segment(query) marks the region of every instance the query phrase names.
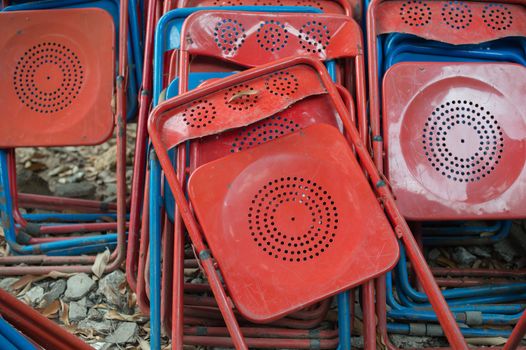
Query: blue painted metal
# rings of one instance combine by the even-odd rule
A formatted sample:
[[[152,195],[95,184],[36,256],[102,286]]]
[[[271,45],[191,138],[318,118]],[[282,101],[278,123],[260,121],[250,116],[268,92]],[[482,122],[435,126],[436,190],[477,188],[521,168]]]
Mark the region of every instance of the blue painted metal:
[[[32,343],[10,324],[1,317],[0,318],[0,336],[3,336],[15,349],[24,350],[35,350],[37,349]],[[0,344],[4,350],[4,344],[0,337]]]
[[[23,218],[29,221],[36,222],[45,222],[60,223],[83,222],[90,222],[103,221],[107,222],[109,220],[116,221],[116,214],[111,213],[105,214],[72,214],[42,213],[37,214],[23,214]]]
[[[95,244],[104,244],[110,242],[116,242],[116,234],[112,234],[91,236],[54,242],[44,243],[36,245],[22,245],[17,242],[16,229],[12,213],[12,199],[9,187],[9,183],[7,163],[8,153],[4,150],[0,150],[0,213],[2,226],[4,230],[6,240],[15,253],[20,254],[25,254],[44,253],[71,248],[89,246]]]
[[[0,334],[0,343],[2,346],[2,350],[19,350],[19,348],[15,347],[4,335]]]
[[[150,185],[149,208],[150,212],[149,223],[149,230],[150,240],[149,244],[150,254],[150,346],[152,350],[160,350],[161,346],[160,342],[161,336],[161,317],[160,313],[161,299],[160,291],[161,289],[161,215],[162,209],[161,186],[161,167],[152,147],[150,154]]]

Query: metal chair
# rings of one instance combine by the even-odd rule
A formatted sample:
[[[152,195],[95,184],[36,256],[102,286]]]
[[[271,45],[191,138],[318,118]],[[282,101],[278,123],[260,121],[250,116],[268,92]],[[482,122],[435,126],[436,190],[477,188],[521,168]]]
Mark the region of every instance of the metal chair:
[[[213,83],[206,87],[195,91],[174,99],[162,105],[154,111],[150,120],[150,134],[152,137],[153,143],[169,182],[188,229],[194,244],[200,255],[201,261],[209,278],[210,284],[227,323],[233,337],[234,344],[238,347],[243,347],[243,341],[237,329],[237,324],[224,297],[224,292],[222,288],[209,258],[203,259],[205,254],[210,251],[205,249],[199,233],[193,229],[198,226],[192,226],[197,223],[188,216],[185,208],[186,202],[181,204],[180,200],[184,195],[181,189],[167,153],[167,149],[188,138],[198,137],[198,135],[203,136],[212,134],[236,127],[240,127],[275,114],[276,112],[283,111],[284,115],[289,112],[294,113],[295,108],[285,111],[284,108],[290,103],[307,97],[302,95],[310,90],[310,84],[319,85],[322,78],[324,89],[331,91],[327,98],[337,92],[333,87],[326,85],[329,80],[324,73],[317,73],[309,78],[310,73],[320,72],[320,65],[305,59],[297,59],[289,62],[284,61],[273,65],[273,67],[267,67],[254,69],[246,73],[242,73],[231,78],[227,78],[222,81],[217,83]],[[313,302],[322,298],[325,293],[319,291],[329,287],[324,283],[316,284],[315,282],[316,287],[309,292],[304,293],[295,289],[299,286],[297,283],[301,278],[299,271],[306,273],[312,273],[307,266],[310,265],[312,269],[314,265],[307,262],[313,259],[325,259],[323,254],[328,247],[322,247],[315,243],[316,247],[312,246],[312,250],[308,251],[307,243],[302,241],[305,237],[301,235],[297,238],[301,240],[298,242],[293,242],[292,237],[285,237],[283,238],[291,240],[289,248],[276,246],[274,242],[267,245],[266,242],[269,237],[264,237],[263,230],[259,236],[259,232],[254,232],[254,236],[248,233],[251,231],[248,227],[253,225],[255,231],[255,227],[260,226],[259,221],[264,219],[255,212],[259,210],[258,197],[251,198],[255,195],[266,198],[264,192],[259,193],[257,188],[255,194],[246,193],[241,197],[246,197],[236,204],[233,206],[242,205],[247,199],[249,202],[254,201],[252,210],[255,213],[247,212],[248,220],[246,224],[248,231],[242,244],[247,254],[239,254],[237,255],[245,261],[242,270],[248,271],[251,270],[251,275],[256,276],[259,272],[261,277],[254,279],[263,283],[261,287],[268,292],[266,300],[274,299],[267,297],[278,291],[274,288],[280,289],[281,296],[289,295],[288,297],[275,299],[270,305],[266,301],[262,304],[255,299],[249,300],[253,297],[246,293],[249,290],[240,287],[243,282],[244,276],[240,281],[236,276],[243,276],[235,273],[236,269],[240,267],[235,261],[228,261],[234,257],[227,247],[224,251],[216,245],[221,241],[223,241],[222,245],[225,246],[225,238],[220,235],[215,235],[211,236],[205,233],[208,242],[218,263],[221,267],[223,277],[226,283],[238,310],[247,318],[256,321],[271,321],[302,307],[307,303],[302,298],[310,299]],[[197,185],[202,181],[199,177],[200,173],[206,174],[206,169],[214,164],[220,163],[224,160],[233,159],[243,159],[248,160],[254,152],[259,153],[263,158],[266,152],[271,152],[267,155],[274,154],[270,157],[280,159],[284,149],[298,150],[307,147],[312,150],[316,149],[323,154],[327,154],[323,146],[317,144],[315,135],[322,135],[327,131],[332,136],[326,135],[329,137],[322,143],[326,145],[329,144],[328,139],[334,139],[335,135],[340,135],[337,128],[319,125],[317,126],[312,126],[300,132],[293,133],[288,136],[284,136],[272,141],[263,144],[258,147],[253,148],[236,153],[230,156],[224,157],[201,166],[193,173],[189,183],[189,195],[192,201],[192,205],[194,209],[198,213],[201,199],[201,191],[197,188],[204,189],[204,184]],[[274,180],[278,181],[277,186],[281,189],[281,177],[283,177],[283,189],[287,188],[287,180],[290,189],[295,186],[302,191],[307,185],[307,193],[312,189],[314,192],[314,188],[311,188],[317,180],[304,178],[299,172],[303,174],[308,174],[312,177],[314,173],[321,173],[311,171],[309,164],[316,167],[315,162],[308,161],[304,162],[302,160],[300,168],[296,167],[297,175],[291,173],[287,176],[281,173],[277,177],[272,179],[272,185],[267,184],[266,180],[260,179],[265,183],[261,183],[262,188],[257,187],[261,184],[255,183],[254,185],[262,191],[274,191]],[[259,106],[264,109],[258,108],[255,114],[256,109],[243,109],[238,111],[237,108],[233,110],[229,105],[233,101],[225,102],[225,96],[233,93],[232,86],[238,87],[247,85],[247,89],[253,88],[258,94],[248,94],[243,96],[252,96],[252,98],[257,98]],[[267,277],[264,268],[258,272],[257,264],[261,266],[257,261],[255,253],[260,252],[257,256],[259,260],[264,259],[275,266],[274,273],[278,273],[281,269],[285,274],[289,267],[283,265],[291,263],[299,263],[297,266],[298,275],[294,278],[295,282],[291,280],[284,285],[280,286],[272,282],[272,278]],[[283,198],[284,207],[292,206],[286,210],[290,216],[288,221],[278,222],[279,225],[284,225],[283,229],[292,222],[292,226],[288,228],[296,231],[292,227],[300,223],[301,219],[298,215],[298,222],[296,222],[296,210],[302,210],[303,205],[301,199],[286,201],[286,197]],[[169,141],[163,131],[163,136],[157,134],[157,130],[165,129],[170,134],[176,136],[179,132],[176,127],[173,134],[167,130],[164,126],[180,124],[184,129],[192,132],[186,136],[179,134],[183,137],[179,139],[175,138]],[[388,235],[384,238],[388,241],[380,240],[384,243],[379,243],[389,251],[387,260],[396,259],[397,251],[397,246],[393,237]],[[343,122],[346,127],[353,127],[352,135],[358,139],[358,134],[346,116],[342,113],[347,113],[338,108],[338,114],[343,118]],[[172,118],[167,115],[172,115],[173,110],[167,114],[161,112],[166,111],[171,101],[175,101],[173,107],[178,106],[179,112],[175,114]],[[210,229],[207,222],[209,216],[201,216],[202,214],[196,214],[200,219],[200,224],[204,227],[204,231]],[[298,135],[311,135],[312,140],[305,140],[305,143],[297,141],[303,137]],[[284,171],[287,167],[282,163],[277,161],[274,166],[279,167]],[[349,147],[344,145],[346,141],[342,136],[338,136],[343,143],[340,147]],[[371,264],[377,267],[383,264],[386,269],[389,263],[385,264],[385,260],[379,265]],[[325,237],[329,241],[322,244],[331,246],[330,243],[331,237]],[[321,192],[327,191],[326,196],[330,191],[328,187],[326,191],[322,186]],[[325,265],[319,262],[316,268],[320,268]],[[247,218],[237,218],[240,223]],[[222,188],[217,181],[215,188]],[[299,248],[301,243],[305,244],[305,248]],[[281,87],[281,81],[285,82],[285,87]],[[390,225],[384,220],[385,228]],[[234,165],[229,163],[226,168],[232,167]],[[243,97],[243,101],[236,101],[239,103],[246,103]],[[316,189],[320,187],[321,183],[315,185]],[[225,194],[230,198],[226,193],[218,195],[222,198]],[[287,84],[288,79],[291,79],[291,85]],[[245,115],[248,118],[244,120],[241,114]],[[224,178],[227,182],[234,179],[227,180],[230,176]],[[376,206],[374,199],[370,204]],[[270,99],[271,103],[266,103],[266,99]],[[250,160],[243,166],[249,166]],[[250,259],[246,260],[249,255],[253,255]],[[296,105],[301,111],[300,104]],[[316,69],[309,68],[309,66],[316,67]],[[342,218],[343,221],[337,221],[342,223],[346,220]],[[336,197],[334,197],[333,201],[336,203]],[[284,240],[282,244],[288,245]],[[238,253],[241,246],[237,247]],[[321,92],[313,92],[316,95]],[[271,176],[267,172],[266,177]],[[286,235],[285,233],[280,233],[280,235]],[[382,256],[377,258],[383,260]],[[335,293],[339,290],[332,290]],[[300,85],[303,89],[298,89]],[[315,101],[319,97],[314,97]],[[277,102],[281,100],[283,104]],[[225,113],[227,109],[230,113]],[[255,156],[254,160],[260,156]],[[277,198],[277,203],[281,200]],[[238,238],[243,238],[243,234]],[[335,244],[333,249],[337,249]],[[346,269],[350,265],[346,264]],[[317,298],[313,296],[319,294]],[[232,220],[229,216],[228,221]],[[248,102],[252,104],[257,102]],[[359,167],[357,162],[355,166]],[[310,197],[309,200],[315,199]],[[258,293],[261,298],[262,294]],[[321,74],[316,78],[317,74]],[[226,101],[230,101],[227,97]],[[348,155],[352,155],[351,151]],[[233,173],[232,176],[237,177]],[[305,185],[301,184],[305,181]],[[329,185],[325,182],[325,186]],[[275,218],[271,220],[279,220]],[[295,243],[296,247],[292,247]],[[301,253],[304,249],[305,253]],[[285,262],[281,261],[285,258]],[[341,108],[344,108],[342,103]],[[229,135],[224,137],[229,138]],[[235,137],[231,136],[232,140]],[[366,184],[366,181],[361,184]],[[272,193],[269,198],[272,198]],[[254,261],[251,264],[250,260]],[[356,184],[358,182],[352,181]],[[331,236],[333,234],[327,233]],[[277,84],[275,87],[274,82]],[[329,214],[328,211],[325,215]],[[199,193],[193,191],[199,191]],[[252,254],[249,254],[251,250]],[[313,290],[320,289],[317,291]],[[223,144],[228,145],[228,143]],[[349,259],[354,260],[354,258]]]
[[[407,34],[416,35],[422,38],[434,40],[457,45],[475,43],[498,39],[504,37],[517,35],[522,31],[520,18],[524,15],[524,10],[510,5],[510,10],[516,11],[513,17],[518,20],[519,26],[504,22],[508,15],[503,16],[498,25],[495,16],[495,11],[509,11],[504,5],[486,5],[479,3],[468,4],[466,3],[456,3],[434,1],[432,2],[390,2],[380,3],[373,2],[369,15],[369,51],[371,55],[369,60],[370,66],[370,83],[376,85],[371,88],[371,107],[372,115],[371,122],[373,126],[373,131],[375,143],[375,155],[377,160],[377,164],[381,167],[385,164],[380,164],[380,159],[382,156],[381,146],[382,138],[379,133],[379,125],[380,121],[378,112],[380,111],[377,101],[379,95],[378,90],[378,63],[377,38],[379,34],[390,33],[394,32]],[[445,155],[444,159],[440,160],[435,167],[444,168],[443,170],[452,169],[450,164],[445,158],[448,158],[459,165],[459,169],[453,169],[453,175],[448,173],[451,178],[461,179],[458,183],[464,182],[465,188],[469,187],[471,192],[472,188],[477,188],[477,184],[471,183],[467,186],[463,175],[470,176],[473,171],[479,173],[478,169],[466,169],[472,165],[470,159],[465,159],[466,162],[460,162],[455,159],[455,156],[459,159],[463,157],[456,155],[449,156],[450,151],[444,153],[441,151],[437,153],[430,150],[429,154]],[[438,212],[434,212],[428,205],[426,208],[426,202],[415,198],[415,203],[422,206],[420,212],[414,212],[408,215],[408,211],[413,209],[406,208],[405,214],[414,219],[420,219],[416,217],[426,212],[429,217],[434,216],[435,219],[461,219],[470,218],[474,217],[460,211],[455,215],[451,216]],[[408,153],[402,149],[396,150],[396,143],[392,146],[385,147],[386,152],[392,152],[386,155],[386,160],[392,164],[396,163],[396,167],[392,167],[394,172],[400,166],[405,167],[391,157],[394,152]],[[387,90],[384,90],[384,107],[383,122],[387,123],[388,114],[395,113],[396,106],[391,103],[395,101],[387,101]],[[437,94],[443,88],[447,88],[448,84],[455,85],[455,73],[450,73],[450,79],[442,86],[438,79],[433,83],[428,92],[434,89]],[[468,111],[472,116],[477,116],[480,111],[465,107],[464,102],[468,104],[472,102],[474,107],[476,103],[467,99],[460,100],[459,110],[465,111],[462,115],[467,115]],[[379,325],[380,330],[385,329],[385,318],[380,294],[376,305],[380,306],[378,313],[381,318]],[[402,197],[407,193],[400,185],[399,181],[392,182],[390,170],[386,170],[389,171],[388,176],[395,192],[397,187],[403,193]],[[454,63],[428,63],[433,67],[450,67],[453,69],[458,66]],[[385,124],[383,139],[387,142],[387,138],[393,142],[393,135],[388,135],[388,124]],[[466,149],[466,138],[459,136],[459,146],[454,149]],[[474,121],[465,121],[459,120],[459,125],[470,128]],[[454,17],[456,13],[457,15],[465,15],[456,21],[454,27],[449,19]],[[442,95],[438,100],[427,100],[426,108],[430,108],[433,104],[428,101],[438,101],[446,95]],[[405,64],[401,63],[393,66],[392,70],[402,69]],[[476,74],[472,72],[471,77],[481,80],[489,79],[483,75],[482,79]],[[435,114],[430,113],[430,117],[438,113],[440,115],[450,113],[445,110],[443,111],[434,111]],[[456,81],[461,85],[462,76],[466,76],[460,68],[459,72],[460,78]],[[458,100],[445,102],[445,109],[450,110],[447,103],[458,103]],[[480,175],[475,176],[474,180],[468,179],[469,182],[480,181],[475,178],[478,176],[483,179],[489,174],[485,174],[484,178]],[[414,149],[409,157],[416,156],[420,153]],[[486,215],[485,217],[489,219],[499,218],[498,214],[496,216]],[[408,200],[406,198],[397,197],[398,201],[402,202]],[[441,130],[433,130],[427,129],[435,135]],[[441,17],[442,21],[437,25],[430,24],[439,20]],[[385,84],[388,84],[387,80],[390,75],[388,73],[385,77]],[[436,199],[432,205],[437,204],[442,199]],[[425,170],[422,174],[433,175]],[[405,140],[408,135],[399,135]],[[436,147],[436,141],[426,140],[427,142],[431,141]],[[420,115],[422,116],[427,118],[427,112]],[[451,125],[447,125],[454,130],[455,124]],[[413,15],[417,12],[422,14],[418,16]],[[394,95],[392,86],[390,95]],[[451,122],[451,116],[447,116],[449,122]],[[439,147],[443,148],[443,139]],[[446,206],[455,206],[448,202]],[[427,166],[427,158],[426,163],[422,163],[423,166]],[[383,282],[379,281],[380,289]],[[397,86],[398,92],[400,92],[400,86]],[[452,193],[450,187],[447,193]],[[453,94],[458,90],[451,90]],[[440,135],[441,139],[447,135]],[[417,83],[417,86],[425,88]],[[465,205],[471,207],[478,207],[476,206]],[[466,63],[466,67],[471,66]],[[471,96],[476,98],[476,94]],[[455,111],[457,106],[453,106]],[[404,125],[411,125],[412,121],[408,124]],[[418,62],[417,66],[422,65]],[[475,122],[483,123],[477,120]],[[429,127],[435,127],[434,124]],[[424,147],[430,147],[425,144]],[[500,218],[506,218],[505,215]],[[428,29],[432,26],[432,30]],[[459,174],[455,173],[459,170]]]

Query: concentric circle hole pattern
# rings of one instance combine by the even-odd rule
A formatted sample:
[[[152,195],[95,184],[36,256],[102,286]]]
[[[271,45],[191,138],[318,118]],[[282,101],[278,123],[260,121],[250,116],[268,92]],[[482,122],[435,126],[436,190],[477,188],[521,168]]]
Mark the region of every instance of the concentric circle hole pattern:
[[[454,29],[458,30],[467,28],[471,24],[473,15],[470,7],[466,3],[459,1],[450,1],[442,6],[442,16],[444,23]]]
[[[43,42],[28,49],[18,60],[13,75],[13,84],[16,94],[21,102],[32,111],[45,114],[59,112],[70,106],[78,96],[84,83],[85,75],[84,68],[77,54],[67,46],[57,42]]]
[[[286,46],[288,42],[289,36],[288,32],[284,25],[277,21],[271,20],[265,22],[261,24],[257,31],[256,37],[257,41],[261,48],[265,49],[267,51],[273,52],[278,51],[282,49]]]
[[[309,179],[291,176],[273,179],[262,186],[258,192],[253,198],[247,214],[249,233],[256,244],[263,252],[276,259],[293,263],[304,262],[315,259],[328,250],[335,241],[338,228],[339,219],[337,206],[329,193],[320,185]]]
[[[293,132],[300,129],[300,125],[292,120],[278,116],[274,116],[267,119],[262,123],[248,127],[242,128],[232,144],[230,152],[232,153],[241,151],[269,141],[274,140],[282,136]]]
[[[258,99],[257,92],[255,89],[246,84],[238,85],[230,88],[225,92],[224,97],[225,104],[228,108],[239,111],[248,110],[251,108],[253,108]]]
[[[330,33],[327,26],[321,22],[315,21],[309,21],[300,28],[298,38],[299,38],[299,42],[303,49],[310,53],[319,53],[324,52],[329,44],[331,38]]]
[[[410,0],[401,5],[400,11],[400,15],[405,24],[412,26],[419,27],[424,26],[430,23],[432,15],[431,7],[424,1],[420,0]]]
[[[245,42],[246,36],[244,29],[241,23],[233,19],[223,19],[217,23],[214,29],[214,40],[217,46],[226,54],[232,54],[236,52]]]
[[[216,117],[217,112],[215,106],[210,102],[206,100],[199,100],[194,102],[188,106],[182,114],[183,120],[187,126],[194,128],[204,128],[213,122]]]
[[[509,29],[513,23],[513,17],[512,13],[506,5],[500,4],[489,4],[484,7],[482,17],[485,24],[491,29],[500,31]]]
[[[265,86],[268,91],[277,96],[289,96],[293,94],[298,90],[299,86],[298,80],[294,74],[287,72],[283,72],[272,73],[265,81]]]
[[[490,175],[495,169],[501,160],[504,149],[504,142],[503,133],[494,115],[482,106],[472,101],[464,100],[454,100],[443,104],[437,107],[428,118],[422,131],[422,140],[423,152],[433,168],[443,176],[451,180],[463,183],[479,181]]]

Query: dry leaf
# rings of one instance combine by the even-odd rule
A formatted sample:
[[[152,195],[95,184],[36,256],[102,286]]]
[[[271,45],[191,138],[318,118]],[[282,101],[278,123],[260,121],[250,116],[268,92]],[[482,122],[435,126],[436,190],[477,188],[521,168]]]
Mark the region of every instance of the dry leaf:
[[[239,92],[233,95],[228,101],[228,103],[230,103],[236,100],[245,96],[255,95],[258,94],[258,91],[253,89],[248,89]]]
[[[142,350],[150,350],[150,346],[148,342],[145,340],[141,338],[139,338],[139,342],[140,348]]]
[[[40,281],[49,278],[55,279],[60,278],[66,278],[75,275],[74,273],[69,274],[56,271],[52,271],[45,275],[38,276],[32,275],[26,275],[17,281],[13,283],[10,287],[13,291],[17,291],[23,288],[26,289],[31,286],[32,283]],[[18,295],[23,294],[22,292]]]
[[[146,317],[140,313],[138,313],[131,315],[122,314],[114,310],[110,310],[105,314],[105,318],[110,320],[114,320],[125,321],[133,322],[146,319]]]
[[[500,337],[492,337],[488,338],[466,338],[466,341],[468,344],[480,346],[500,346],[505,344],[507,340],[506,338]]]
[[[69,306],[61,300],[60,299],[61,307],[61,311],[60,320],[64,325],[69,326],[71,325],[69,319]]]
[[[56,317],[58,313],[61,308],[61,302],[58,300],[54,300],[51,304],[44,308],[38,310],[42,315],[48,318],[52,318]]]
[[[14,291],[19,291],[19,290],[24,288],[28,285],[31,285],[32,283],[41,279],[41,276],[27,275],[26,275],[22,277],[22,278],[10,285],[10,288]]]
[[[166,100],[167,89],[163,89],[160,94],[159,97],[159,98],[158,102],[160,103]]]
[[[131,292],[128,295],[127,300],[127,304],[130,309],[131,309],[137,305],[137,297],[135,293]]]
[[[110,252],[107,248],[104,252],[98,254],[91,269],[95,276],[99,278],[101,277],[104,272],[110,257]]]

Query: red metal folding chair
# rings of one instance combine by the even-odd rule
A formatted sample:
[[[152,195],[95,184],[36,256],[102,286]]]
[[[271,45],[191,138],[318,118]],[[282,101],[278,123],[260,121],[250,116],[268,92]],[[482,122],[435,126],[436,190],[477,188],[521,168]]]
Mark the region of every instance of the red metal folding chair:
[[[511,36],[524,36],[526,32],[526,10],[524,6],[512,5],[513,1],[490,5],[484,1],[461,4],[463,8],[449,9],[450,1],[372,1],[368,15],[370,106],[374,158],[378,168],[386,171],[401,211],[405,217],[415,220],[488,219],[524,217],[524,211],[519,203],[525,195],[520,191],[524,170],[524,157],[525,117],[520,109],[520,96],[524,94],[525,68],[511,64],[449,63],[416,63],[395,65],[385,75],[383,85],[384,109],[380,114],[380,89],[378,75],[377,36],[393,32],[413,34],[423,38],[454,44],[473,44]],[[377,281],[377,299],[378,329],[383,342],[390,348],[394,348],[386,335],[385,282],[382,278]]]
[[[12,118],[5,118],[1,134],[0,147],[89,145],[101,143],[111,135],[115,122],[118,126],[117,138],[118,154],[117,168],[118,178],[118,242],[108,269],[116,269],[125,257],[126,202],[125,165],[125,123],[121,117],[125,109],[125,97],[122,92],[125,87],[126,56],[125,52],[127,37],[126,26],[121,27],[119,71],[122,75],[117,78],[117,116],[114,122],[112,103],[114,92],[114,50],[115,44],[113,22],[107,12],[97,9],[69,9],[62,10],[11,12],[1,14],[0,18],[6,30],[0,42],[5,68],[1,77],[5,87],[0,97],[6,110]],[[61,266],[56,264],[92,264],[95,257],[50,257],[37,255],[29,257],[8,257],[0,259],[2,264],[25,263],[29,266],[2,268],[1,274],[45,273],[55,270],[67,272],[90,271],[90,265],[79,265]],[[127,1],[122,1],[121,21],[127,22]],[[51,266],[30,266],[31,263]]]
[[[227,11],[201,11],[194,14],[187,19],[182,30],[182,37],[192,37],[189,42],[182,42],[179,67],[181,67],[179,91],[185,91],[188,73],[192,68],[189,57],[195,58],[203,57],[212,63],[211,57],[220,62],[225,60],[238,67],[251,66],[277,58],[298,54],[305,54],[325,60],[341,58],[351,58],[355,59],[356,75],[354,80],[356,84],[358,112],[361,130],[365,129],[365,92],[363,60],[360,30],[357,24],[351,19],[345,16],[331,15],[279,14],[257,13],[242,13]],[[258,30],[245,38],[244,47],[257,46],[259,52],[256,56],[249,50],[240,50],[230,57],[216,44],[217,36],[217,31],[211,30],[205,26],[214,26],[235,19],[248,29],[257,23]],[[264,32],[270,28],[274,30],[275,25],[279,30],[281,26],[287,26],[290,32],[305,33],[298,36],[284,34],[287,38],[274,49],[275,42],[264,44],[259,43]],[[271,133],[275,131],[274,123],[266,123],[259,125]],[[214,157],[227,154],[231,149],[216,148]],[[321,27],[324,31],[323,35],[316,39],[316,34],[308,28],[311,23],[314,31]],[[199,163],[198,156],[190,160],[194,166]],[[281,132],[289,132],[282,123],[278,121],[282,128]],[[182,318],[181,325],[173,329],[181,329],[178,333],[182,334]],[[242,134],[239,142],[245,142],[241,139],[247,136]],[[251,148],[252,142],[247,141],[247,146]],[[263,136],[259,142],[267,141]],[[176,233],[176,238],[181,235]],[[353,103],[349,100],[348,105]],[[191,41],[191,45],[186,44]]]
[[[278,113],[284,118],[299,121],[311,111],[320,109],[319,117],[339,115],[352,141],[361,141],[334,86],[319,63],[305,59],[294,59],[251,70],[171,100],[152,112],[149,129],[152,140],[167,179],[236,347],[246,347],[226,295],[211,259],[212,253],[237,310],[247,319],[258,322],[269,322],[324,298],[356,285],[392,267],[397,258],[398,247],[390,227],[369,186],[351,149],[336,127],[316,124],[299,131],[209,162],[214,156],[209,144],[220,145],[231,153],[238,132],[220,134],[221,142],[214,142],[218,137],[206,137],[255,123]],[[191,213],[166,150],[187,140],[200,138],[192,146],[201,148],[200,167],[193,172],[188,183],[188,193],[199,224]],[[210,249],[205,244],[197,225],[201,227]],[[363,155],[367,154],[360,144],[355,149]],[[345,234],[351,222],[353,235]],[[241,229],[237,234],[231,229],[236,227]],[[371,235],[371,227],[377,232]],[[252,284],[258,288],[246,288]],[[334,171],[323,171],[328,167]]]

